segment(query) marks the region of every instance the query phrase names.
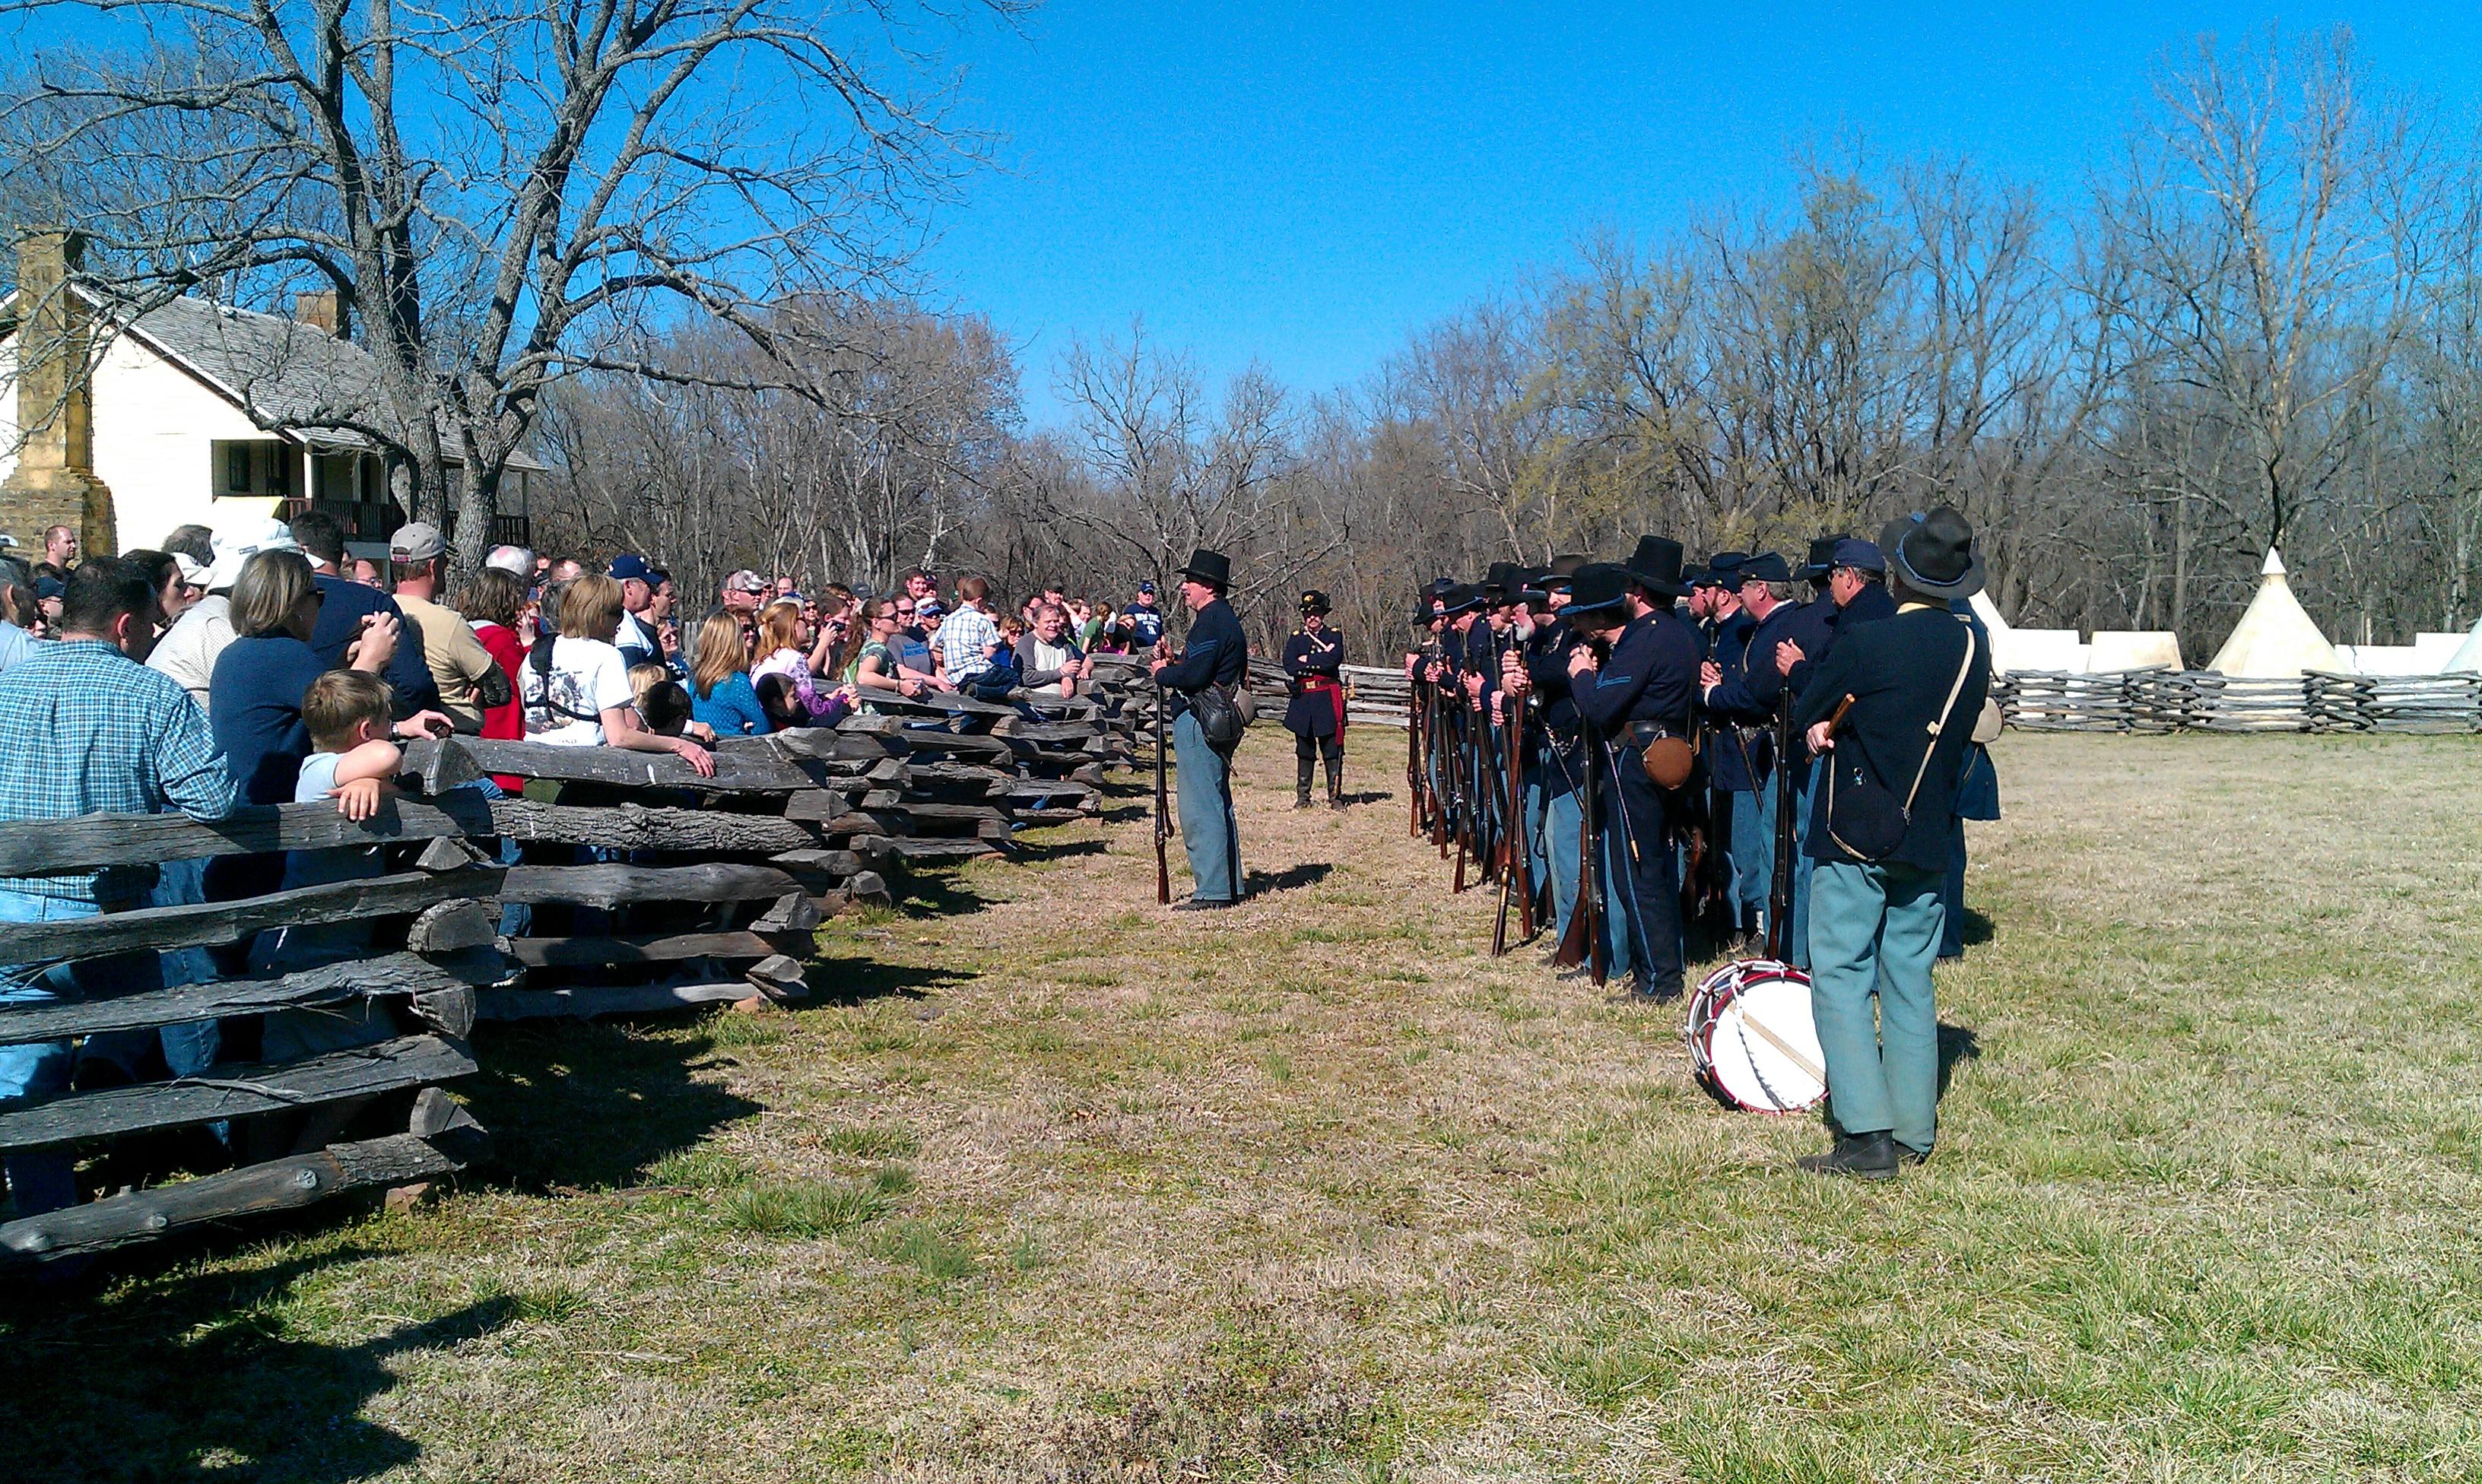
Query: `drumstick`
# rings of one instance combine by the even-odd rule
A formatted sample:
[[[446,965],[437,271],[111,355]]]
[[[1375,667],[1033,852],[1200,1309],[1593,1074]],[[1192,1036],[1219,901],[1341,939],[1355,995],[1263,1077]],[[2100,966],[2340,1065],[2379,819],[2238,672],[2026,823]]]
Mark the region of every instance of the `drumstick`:
[[[1852,693],[1846,693],[1826,722],[1829,736],[1833,736],[1839,728],[1843,718],[1856,702],[1856,696]]]
[[[1750,1013],[1745,1013],[1740,1018],[1739,1024],[1755,1033],[1794,1063],[1796,1067],[1815,1080],[1823,1084],[1827,1080],[1824,1069]]]

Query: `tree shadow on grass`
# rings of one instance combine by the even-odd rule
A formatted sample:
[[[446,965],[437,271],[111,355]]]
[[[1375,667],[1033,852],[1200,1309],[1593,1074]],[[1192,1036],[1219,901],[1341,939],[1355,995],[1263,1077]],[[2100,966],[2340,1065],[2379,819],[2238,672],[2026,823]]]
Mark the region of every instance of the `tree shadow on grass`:
[[[694,1145],[716,1129],[759,1112],[759,1105],[693,1075],[718,1045],[704,1029],[673,1034],[678,1015],[640,1023],[619,1021],[521,1023],[480,1027],[474,1044],[483,1074],[459,1085],[473,1114],[492,1135],[492,1153],[482,1178],[535,1194],[565,1188],[609,1188],[635,1185],[648,1166]]]
[[[1150,819],[1153,811],[1150,801],[1146,803],[1125,805],[1099,810],[1095,818],[1100,822],[1109,824],[1141,822]]]
[[[887,963],[866,956],[815,959],[808,976],[812,996],[795,1007],[796,1013],[807,1013],[816,1009],[852,1007],[879,998],[891,996],[915,1001],[926,999],[934,992],[973,982],[980,975],[934,967]]]
[[[281,1479],[316,1484],[363,1478],[416,1463],[422,1451],[414,1441],[365,1419],[370,1403],[396,1384],[390,1367],[415,1351],[442,1350],[492,1334],[522,1315],[523,1299],[497,1294],[352,1346],[300,1341],[282,1309],[297,1283],[323,1268],[372,1255],[363,1249],[342,1246],[249,1272],[163,1271],[101,1291],[80,1285],[16,1297],[0,1310],[0,1426],[10,1438],[7,1478],[31,1484],[53,1481]]]
[[[1317,883],[1333,872],[1333,867],[1327,862],[1301,863],[1275,873],[1252,872],[1247,874],[1245,895],[1254,896],[1270,892],[1290,890]]]

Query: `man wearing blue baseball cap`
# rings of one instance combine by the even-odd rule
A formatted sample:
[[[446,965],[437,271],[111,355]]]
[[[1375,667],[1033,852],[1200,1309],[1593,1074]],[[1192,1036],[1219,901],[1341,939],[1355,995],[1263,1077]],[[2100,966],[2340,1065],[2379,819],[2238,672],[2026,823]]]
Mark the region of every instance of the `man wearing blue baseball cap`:
[[[653,624],[646,615],[654,596],[653,567],[642,555],[624,554],[612,559],[607,574],[621,586],[623,612],[613,641],[626,665],[662,662],[662,643]]]

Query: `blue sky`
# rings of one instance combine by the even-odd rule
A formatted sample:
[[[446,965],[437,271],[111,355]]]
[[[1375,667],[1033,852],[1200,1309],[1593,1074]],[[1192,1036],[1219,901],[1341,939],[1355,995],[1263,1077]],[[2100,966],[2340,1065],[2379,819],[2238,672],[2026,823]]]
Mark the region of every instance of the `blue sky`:
[[[1224,5],[1052,0],[1016,35],[980,32],[962,44],[965,120],[999,134],[1002,170],[974,179],[964,201],[941,212],[925,264],[947,302],[988,313],[1019,349],[1030,420],[1054,422],[1053,361],[1072,334],[1120,336],[1142,314],[1152,337],[1191,351],[1212,383],[1257,359],[1297,389],[1321,390],[1361,379],[1414,328],[1564,255],[1580,235],[1601,225],[1653,237],[1721,203],[1784,200],[1792,159],[1808,145],[1859,136],[1885,156],[1963,153],[2062,195],[2112,146],[2145,98],[2152,63],[2203,31],[2240,40],[2279,18],[2292,31],[2347,22],[2376,81],[2442,97],[2471,117],[2482,85],[2482,4],[2454,3],[2269,5],[2227,3],[1524,5]]]

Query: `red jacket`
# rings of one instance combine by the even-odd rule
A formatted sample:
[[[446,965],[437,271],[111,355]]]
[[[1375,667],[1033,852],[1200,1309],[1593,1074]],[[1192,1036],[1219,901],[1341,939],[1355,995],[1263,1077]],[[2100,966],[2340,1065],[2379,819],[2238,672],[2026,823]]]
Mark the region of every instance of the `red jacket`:
[[[473,624],[478,639],[503,670],[509,682],[511,699],[504,705],[485,709],[480,736],[491,740],[522,740],[525,736],[520,680],[527,653],[513,630],[488,621]],[[523,779],[509,775],[494,775],[494,781],[513,797],[521,790]]]

